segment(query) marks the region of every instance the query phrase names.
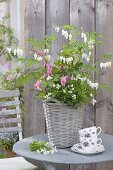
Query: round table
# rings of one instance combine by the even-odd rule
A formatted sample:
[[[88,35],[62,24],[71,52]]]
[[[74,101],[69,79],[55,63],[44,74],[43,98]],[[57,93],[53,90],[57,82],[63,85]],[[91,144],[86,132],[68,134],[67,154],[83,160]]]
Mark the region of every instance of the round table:
[[[101,135],[101,137],[103,142],[104,148],[105,146],[105,151],[101,153],[89,156],[82,155],[74,152],[70,150],[70,148],[61,149],[57,149],[57,152],[53,154],[46,155],[40,154],[36,152],[31,152],[28,147],[31,142],[35,140],[49,141],[48,140],[48,138],[46,134],[42,134],[44,135],[39,135],[27,138],[22,139],[22,140],[15,143],[13,147],[13,151],[17,154],[22,156],[26,158],[29,158],[35,160],[42,161],[45,168],[45,169],[50,170],[55,170],[55,169],[52,165],[52,163],[67,164],[84,164],[82,165],[93,163],[103,162],[108,161],[112,161],[113,159],[113,136],[111,135],[105,134]]]

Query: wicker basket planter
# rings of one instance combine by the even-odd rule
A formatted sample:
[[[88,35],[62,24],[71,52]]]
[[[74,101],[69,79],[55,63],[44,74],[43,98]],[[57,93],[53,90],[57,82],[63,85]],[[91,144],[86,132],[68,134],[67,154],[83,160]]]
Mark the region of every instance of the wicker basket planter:
[[[83,123],[83,114],[84,110],[83,107],[78,107],[80,108],[74,109],[70,108],[63,104],[59,102],[52,102],[48,101],[43,103],[45,118],[46,116],[46,122],[48,134],[49,140],[58,148],[64,148],[69,147],[78,142],[78,129],[79,131],[82,127]]]

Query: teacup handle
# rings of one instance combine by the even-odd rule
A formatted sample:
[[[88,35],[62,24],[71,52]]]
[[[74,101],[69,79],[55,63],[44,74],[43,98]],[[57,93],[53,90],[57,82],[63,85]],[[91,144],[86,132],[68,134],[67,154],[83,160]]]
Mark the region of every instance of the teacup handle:
[[[97,144],[102,144],[102,139],[100,137],[97,141]]]
[[[101,132],[101,127],[97,127],[97,137]]]

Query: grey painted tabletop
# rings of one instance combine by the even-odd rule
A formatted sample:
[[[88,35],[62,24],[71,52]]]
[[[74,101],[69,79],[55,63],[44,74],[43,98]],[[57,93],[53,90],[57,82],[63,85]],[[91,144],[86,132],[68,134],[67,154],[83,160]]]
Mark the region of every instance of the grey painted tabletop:
[[[37,140],[41,140],[48,141],[47,135],[45,134],[41,135],[39,135],[27,138],[22,139],[22,140],[15,143],[13,147],[13,151],[19,155],[24,156],[22,157],[29,158],[35,160],[47,162],[54,163],[74,164],[83,164],[92,163],[108,161],[112,161],[113,159],[113,135],[103,134],[101,137],[103,141],[103,144],[105,148],[105,150],[104,152],[93,155],[87,156],[76,153],[70,150],[70,148],[62,149],[58,149],[57,153],[46,155],[40,154],[36,152],[31,152],[28,148],[29,145],[32,141]]]

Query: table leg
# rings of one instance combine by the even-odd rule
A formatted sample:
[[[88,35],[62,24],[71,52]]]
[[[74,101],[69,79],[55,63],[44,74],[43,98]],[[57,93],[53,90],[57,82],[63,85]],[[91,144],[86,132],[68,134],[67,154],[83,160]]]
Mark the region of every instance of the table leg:
[[[76,170],[85,170],[89,167],[88,164],[81,164],[77,166]]]
[[[53,164],[47,162],[43,162],[42,165],[45,169],[46,170],[56,170],[54,166],[53,165]]]
[[[46,170],[56,170],[52,163],[44,162],[43,161],[42,165],[45,169]],[[76,169],[77,170],[85,170],[89,167],[88,164],[81,164],[77,166]]]

